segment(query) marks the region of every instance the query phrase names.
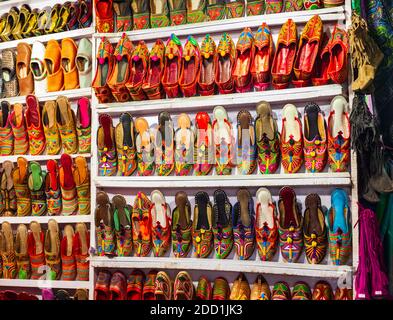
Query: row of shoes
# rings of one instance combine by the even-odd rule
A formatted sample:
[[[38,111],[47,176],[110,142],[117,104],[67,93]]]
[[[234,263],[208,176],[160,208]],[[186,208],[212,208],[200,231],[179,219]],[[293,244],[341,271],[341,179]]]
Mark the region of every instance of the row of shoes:
[[[29,231],[27,226],[23,224],[19,225],[16,231],[16,236],[13,235],[11,224],[7,222],[3,222],[1,226],[0,238],[1,268],[0,272],[3,279],[61,280],[68,281],[88,281],[89,275],[89,245],[90,243],[89,232],[85,224],[81,223],[76,224],[75,228],[71,225],[65,225],[63,232],[63,236],[55,219],[49,219],[46,232],[42,231],[40,223],[32,221],[29,226]]]
[[[98,141],[99,176],[131,176],[135,171],[140,176],[149,176],[153,175],[166,176],[174,172],[177,176],[198,175],[209,175],[214,166],[217,175],[231,175],[237,166],[237,174],[248,175],[253,174],[258,164],[261,174],[274,174],[282,163],[285,173],[297,173],[304,163],[307,171],[312,173],[324,171],[327,162],[332,172],[346,172],[350,158],[350,125],[346,99],[342,96],[336,96],[332,101],[327,125],[322,111],[316,103],[307,103],[304,109],[303,127],[296,105],[286,104],[282,111],[282,128],[280,133],[269,103],[264,101],[257,104],[256,110],[257,116],[255,120],[248,109],[241,109],[237,115],[237,139],[235,139],[232,123],[224,107],[218,106],[213,109],[213,123],[207,112],[197,112],[194,127],[188,114],[182,113],[178,116],[176,130],[169,112],[163,111],[158,116],[158,124],[151,127],[145,118],[139,117],[134,120],[130,113],[123,113],[118,124],[114,128],[112,118],[108,113],[99,115]]]
[[[79,99],[77,103],[77,114],[76,116],[67,97],[60,96],[55,100],[45,101],[43,108],[35,95],[28,95],[26,98],[26,107],[19,103],[17,103],[12,106],[6,101],[1,101],[0,112],[0,156],[19,155],[39,155],[43,154],[54,155],[59,154],[61,151],[68,154],[82,153],[80,154],[90,153],[91,147],[91,113],[90,100],[85,97]]]
[[[48,172],[44,171],[39,163],[34,161],[29,162],[23,157],[18,157],[16,166],[10,161],[3,161],[1,175],[0,216],[13,216],[76,215],[86,215],[90,214],[90,174],[86,158],[81,156],[72,159],[68,154],[63,154],[60,159],[60,165],[53,159],[48,160],[46,166]]]
[[[2,51],[1,65],[2,77],[1,93],[2,97],[7,98],[17,96],[23,96],[31,94],[41,95],[48,92],[52,92],[82,88],[90,88],[92,81],[92,66],[91,62],[92,52],[92,44],[90,40],[86,38],[81,39],[78,45],[72,38],[63,38],[60,45],[56,40],[49,40],[45,48],[43,43],[37,41],[31,46],[26,43],[19,43],[16,50],[10,49],[6,49]]]
[[[344,0],[302,0],[298,1],[288,0],[248,0],[247,3],[243,0],[234,0],[230,1],[220,0],[214,1],[196,0],[178,1],[156,0],[95,0],[96,26],[98,32],[118,32],[142,29],[164,27],[172,25],[179,25],[189,23],[198,23],[202,22],[244,17],[245,15],[250,16],[283,12],[290,12],[304,10],[311,10],[342,5]]]
[[[11,290],[3,290],[5,291],[0,291],[0,301],[4,301],[23,300],[39,300],[39,298],[35,295],[23,291],[19,293]]]
[[[255,38],[250,28],[245,28],[241,34],[236,46],[228,33],[224,33],[217,48],[211,35],[206,35],[200,47],[198,42],[190,35],[183,47],[181,42],[173,33],[165,46],[162,40],[157,40],[150,52],[145,42],[140,40],[136,48],[124,32],[115,49],[107,38],[103,38],[97,51],[97,71],[92,85],[100,102],[105,103],[114,101],[123,102],[135,100],[174,98],[181,96],[190,97],[198,93],[202,96],[214,95],[217,91],[221,94],[252,91],[254,87],[257,91],[269,89],[271,82],[275,89],[287,88],[291,81],[296,88],[312,85],[326,85],[331,81],[341,84],[347,80],[347,67],[348,37],[345,31],[336,25],[329,40],[324,32],[321,18],[316,14],[306,24],[298,41],[296,23],[291,19],[284,23],[278,36],[277,47],[275,51],[271,31],[265,22],[258,29]]]
[[[97,244],[97,254],[101,256],[132,256],[149,256],[152,249],[155,257],[165,256],[170,253],[171,241],[173,255],[178,258],[187,257],[193,248],[193,256],[197,258],[209,258],[214,250],[215,258],[222,259],[228,257],[235,245],[237,259],[244,260],[251,259],[256,247],[262,261],[273,261],[279,245],[282,258],[287,262],[297,262],[304,249],[307,260],[310,264],[320,264],[329,249],[330,259],[334,265],[345,265],[351,253],[351,233],[349,200],[346,192],[342,189],[334,189],[331,194],[331,209],[323,210],[319,195],[315,193],[309,194],[305,200],[305,210],[303,216],[294,191],[291,187],[284,187],[280,190],[278,204],[276,205],[269,190],[261,187],[256,193],[256,206],[249,190],[241,187],[237,193],[237,201],[233,207],[225,191],[219,189],[214,192],[214,203],[211,202],[208,193],[200,191],[195,194],[194,215],[187,193],[180,190],[175,196],[175,207],[172,211],[163,194],[158,190],[151,191],[150,200],[144,192],[138,192],[131,207],[122,195],[115,195],[110,203],[108,194],[103,191],[97,192],[97,205],[95,213]]]
[[[274,284],[272,290],[263,275],[257,275],[256,279],[251,289],[245,274],[240,273],[233,283],[231,288],[226,278],[220,276],[215,279],[212,287],[208,278],[204,275],[199,278],[196,290],[192,278],[187,271],[180,271],[176,276],[173,282],[167,272],[152,270],[146,276],[142,270],[134,269],[127,278],[123,272],[117,271],[112,274],[106,270],[99,271],[95,285],[94,300],[352,300],[352,289],[344,288],[337,288],[334,294],[331,286],[327,281],[318,281],[315,285],[312,291],[309,285],[303,281],[299,281],[294,284],[292,291],[286,282],[279,281]]]
[[[92,0],[78,0],[74,2],[68,1],[62,4],[56,4],[52,7],[47,6],[41,9],[32,9],[29,5],[24,4],[19,8],[13,6],[8,13],[3,14],[0,18],[0,41],[4,42],[14,40],[55,33],[89,27],[92,22]]]
[[[89,300],[88,291],[87,289],[76,289],[74,293],[72,293],[68,290],[60,289],[56,290],[45,288],[46,289],[42,289],[42,300]]]

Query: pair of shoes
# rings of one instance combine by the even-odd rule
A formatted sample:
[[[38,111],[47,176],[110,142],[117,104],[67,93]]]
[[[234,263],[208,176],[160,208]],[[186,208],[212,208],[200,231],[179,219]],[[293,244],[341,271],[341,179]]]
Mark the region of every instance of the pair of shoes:
[[[10,290],[6,290],[4,291],[0,291],[0,300],[39,300],[38,296],[23,291],[18,293]]]

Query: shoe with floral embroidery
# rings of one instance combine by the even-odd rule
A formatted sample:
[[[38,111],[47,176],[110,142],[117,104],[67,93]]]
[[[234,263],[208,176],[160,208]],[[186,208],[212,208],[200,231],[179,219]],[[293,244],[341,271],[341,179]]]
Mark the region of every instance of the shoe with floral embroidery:
[[[175,135],[173,122],[170,115],[168,111],[161,111],[158,116],[158,123],[157,134],[155,143],[156,147],[156,161],[155,159],[156,170],[159,176],[166,176],[170,175],[175,167],[175,161],[174,156],[175,150],[174,137]],[[181,116],[180,114],[179,120]]]
[[[45,190],[47,205],[48,215],[60,215],[62,210],[62,198],[60,185],[59,180],[59,168],[56,160],[47,160],[47,174],[45,180]]]
[[[239,18],[244,16],[245,12],[245,1],[243,0],[228,0],[230,1],[226,1],[226,15],[227,19],[232,18]]]
[[[180,92],[179,81],[181,73],[181,64],[182,50],[182,45],[179,39],[173,34],[172,34],[168,41],[166,45],[165,52],[165,60],[163,76],[161,81],[168,98],[175,98],[179,96]]]
[[[143,298],[143,292],[144,288],[143,288],[146,277],[144,273],[140,270],[133,270],[129,276],[127,280],[127,300],[142,300]]]
[[[283,282],[276,282],[273,287],[272,296],[272,300],[291,300],[291,292],[289,287],[287,283]]]
[[[173,295],[174,300],[193,300],[194,296],[194,287],[192,279],[190,275],[187,271],[180,271],[177,275],[174,282]]]
[[[264,13],[265,9],[265,0],[248,0],[247,3],[247,16],[249,16],[260,15]]]
[[[43,125],[46,141],[47,155],[55,155],[59,153],[62,147],[61,142],[60,133],[57,125],[56,118],[56,101],[47,101],[44,105],[42,113],[42,119]]]
[[[47,271],[48,280],[59,280],[61,275],[62,267],[61,269],[60,248],[60,234],[59,227],[55,219],[50,219],[48,222],[48,228],[45,235],[45,240],[44,245],[46,265],[49,267],[49,271]]]
[[[303,1],[305,0],[284,0],[284,6],[285,12],[289,12],[300,11],[303,9]]]
[[[79,156],[74,159],[73,174],[75,184],[76,188],[78,203],[78,215],[86,215],[90,214],[90,173],[87,161],[85,157]]]
[[[150,176],[154,174],[155,165],[154,162],[154,155],[155,151],[154,144],[154,138],[149,128],[149,124],[145,118],[140,117],[135,120],[135,126],[137,134],[135,139],[137,156],[137,171],[139,176]]]
[[[153,190],[150,195],[151,202],[152,204],[150,210],[152,218],[152,239],[154,255],[158,257],[164,256],[166,252],[170,249],[171,237],[171,211],[169,206],[165,199],[164,195],[158,190]]]
[[[217,59],[216,60],[217,51],[216,44],[210,34],[206,35],[201,44],[200,50],[201,58],[200,70],[198,82],[198,91],[201,96],[214,95],[216,87],[215,82],[215,74]]]
[[[240,35],[236,47],[236,56],[235,63],[233,69],[232,74],[235,84],[236,92],[246,92],[251,90],[252,86],[252,81],[253,79],[251,75],[250,69],[254,59],[255,52],[254,37],[250,28],[246,27]]]
[[[205,192],[199,191],[195,196],[194,218],[193,225],[193,239],[194,253],[195,257],[200,258],[208,258],[213,248],[213,233],[212,229],[213,215],[212,206],[210,202],[208,194]]]
[[[269,285],[265,279],[262,275],[258,275],[251,290],[250,299],[251,300],[270,300],[271,298],[271,294]]]
[[[152,222],[152,218],[150,210],[152,204],[146,195],[142,192],[138,192],[137,196],[135,197],[134,202],[132,214],[132,236],[135,255],[139,257],[143,257],[148,256],[151,250],[152,246],[152,232],[151,228]]]
[[[2,277],[5,279],[15,279],[16,275],[17,268],[15,252],[14,247],[14,238],[12,228],[10,223],[5,221],[1,224],[0,249],[0,254],[2,262]]]
[[[207,3],[206,8],[207,14],[209,21],[211,21],[222,20],[226,18],[225,4],[225,0],[215,0],[217,1],[212,1]]]
[[[73,240],[74,250],[76,262],[76,281],[89,281],[89,255],[90,235],[89,231],[84,223],[78,223],[76,226],[76,230],[75,235]]]
[[[10,104],[6,101],[2,101],[1,103],[0,118],[0,156],[5,156],[13,154],[14,146],[14,137],[10,121]]]
[[[196,291],[195,299],[198,300],[211,300],[212,292],[212,287],[210,282],[205,276],[201,276],[199,279]]]
[[[130,66],[131,72],[129,80],[126,84],[127,88],[129,91],[133,100],[136,101],[146,100],[146,95],[142,88],[144,82],[146,77],[148,68],[148,63],[149,51],[147,46],[144,41],[140,41],[133,52],[131,57]]]
[[[348,75],[348,70],[347,72],[348,64],[348,52],[349,42],[348,35],[345,30],[340,28],[336,25],[332,33],[332,37],[330,41],[329,48],[331,58],[328,69],[328,74],[330,78],[334,83],[341,84],[347,81]]]
[[[28,234],[28,252],[30,260],[31,268],[31,280],[37,280],[41,278],[43,274],[45,264],[44,243],[44,234],[39,223],[33,220],[30,224],[30,231]]]
[[[114,19],[113,4],[113,0],[95,0],[94,2],[94,6],[96,14],[96,18],[97,32],[114,32]]]
[[[76,277],[76,267],[75,250],[73,244],[73,240],[75,236],[74,228],[70,225],[66,225],[64,228],[64,235],[61,241],[61,251],[62,269],[62,273],[61,280],[66,281],[74,281]]]
[[[76,128],[76,119],[75,114],[71,107],[70,103],[67,97],[59,96],[56,100],[57,110],[56,112],[57,116],[56,121],[59,129],[62,142],[63,149],[65,153],[70,154],[75,154],[78,150],[78,142]]]
[[[229,300],[250,300],[250,295],[251,291],[248,280],[247,280],[246,276],[242,273],[241,272],[234,282],[232,288]]]
[[[198,42],[191,36],[189,36],[183,49],[181,60],[181,72],[179,80],[179,85],[184,96],[185,97],[191,97],[196,95],[197,91],[197,82],[199,77],[201,64],[201,56]]]
[[[95,221],[97,242],[97,252],[98,256],[114,256],[116,248],[115,239],[115,228],[113,219],[114,210],[113,206],[110,202],[107,193],[103,191],[97,192],[96,201],[97,204],[95,212]]]
[[[101,271],[99,271],[95,285],[94,290],[94,300],[109,300],[109,288],[111,277],[112,276],[110,272],[105,270]]]
[[[136,170],[137,166],[136,158],[135,139],[135,128],[134,121],[130,113],[124,113],[120,115],[119,123],[115,129],[115,134],[117,154],[118,159],[117,160],[118,172],[123,176],[130,176]]]
[[[26,126],[25,114],[23,109],[23,105],[19,103],[13,104],[13,110],[10,115],[10,125],[11,125],[14,137],[14,155],[23,155],[28,153],[29,146],[28,137]]]
[[[28,230],[25,224],[20,224],[17,229],[15,243],[15,252],[17,268],[17,279],[30,279],[31,273],[31,269],[28,252]]]
[[[237,118],[237,131],[238,135],[237,144],[237,152],[238,174],[248,175],[252,174],[255,170],[256,166],[256,147],[255,138],[254,121],[249,111],[245,109],[239,111]]]
[[[194,137],[194,133],[191,129],[191,125],[192,125],[190,117],[185,113],[179,115],[177,123],[178,127],[175,132],[175,147],[176,145],[175,154],[175,171],[176,175],[182,176],[186,176],[191,174],[193,166],[193,153]]]
[[[0,175],[1,179],[0,180],[0,188],[1,194],[0,198],[2,198],[1,205],[2,207],[0,213],[3,216],[16,216],[17,210],[17,204],[16,195],[12,173],[14,169],[14,164],[10,161],[7,160],[3,162],[2,168],[3,166],[3,171]]]
[[[234,81],[232,75],[232,70],[235,62],[236,54],[235,45],[231,37],[228,33],[224,33],[221,38],[217,48],[217,53],[215,57],[216,61],[215,76],[215,81],[218,87],[220,94],[224,94],[233,93],[235,88]]]
[[[78,100],[78,104],[76,122],[76,128],[78,140],[78,153],[84,154],[85,153],[90,153],[91,149],[91,112],[90,101],[87,97],[83,97]]]
[[[169,276],[166,272],[162,271],[160,271],[159,273],[158,271],[155,281],[155,290],[154,297],[155,295],[155,300],[172,300],[173,290],[173,284]]]
[[[17,206],[17,216],[26,216],[31,215],[31,198],[30,191],[28,185],[28,161],[22,157],[18,157],[17,162],[17,166],[13,169],[12,174],[16,196]]]
[[[325,281],[318,281],[315,285],[313,290],[312,299],[313,300],[333,300],[333,292],[331,287],[329,283]]]
[[[131,205],[127,205],[126,200],[123,196],[117,195],[112,198],[112,202],[114,209],[113,217],[116,239],[117,243],[116,248],[117,252],[117,256],[131,256],[132,252],[133,244],[132,242],[131,217],[133,209]]]
[[[143,287],[142,300],[156,300],[155,297],[156,281],[157,273],[159,273],[155,270],[151,270],[147,275],[147,276],[144,282]]]
[[[165,46],[162,40],[158,39],[155,43],[149,54],[149,61],[147,73],[142,88],[149,100],[161,99],[165,99],[165,92],[162,85],[161,80],[164,70],[165,50]]]
[[[127,296],[126,297],[127,281],[126,276],[121,271],[117,271],[112,275],[109,289],[109,293],[110,295],[109,300],[126,300]]]
[[[212,127],[210,118],[207,112],[198,112],[195,117],[195,127],[194,160],[195,160],[194,167],[194,175],[201,176],[208,175],[213,167],[211,158],[212,154],[213,142]]]
[[[99,126],[97,134],[97,144],[99,164],[98,165],[98,175],[103,176],[111,176],[116,175],[117,169],[117,156],[115,142],[115,130],[114,130],[111,116],[107,114],[101,114],[99,117]]]
[[[230,295],[230,288],[228,282],[225,278],[221,277],[217,277],[215,280],[213,285],[212,300],[228,300]]]
[[[45,184],[46,172],[41,170],[41,166],[38,162],[32,161],[29,164],[29,172],[28,185],[30,190],[31,200],[32,212],[31,212],[33,216],[41,216],[47,214],[47,207],[45,191]]]
[[[279,13],[283,11],[284,11],[283,4],[284,0],[266,0],[266,14]]]
[[[186,257],[191,249],[192,235],[191,206],[186,193],[183,191],[176,192],[175,199],[176,206],[172,213],[172,249],[175,257],[180,258]]]
[[[30,155],[38,155],[43,153],[45,149],[46,143],[41,117],[41,109],[39,105],[38,99],[33,95],[28,95],[26,98],[26,103],[27,107],[25,112],[26,124],[28,135]]]

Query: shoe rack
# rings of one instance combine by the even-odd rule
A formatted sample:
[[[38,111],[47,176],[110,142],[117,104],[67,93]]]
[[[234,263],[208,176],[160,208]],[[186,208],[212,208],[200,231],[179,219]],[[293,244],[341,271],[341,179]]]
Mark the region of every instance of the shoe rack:
[[[236,123],[236,115],[240,109],[247,108],[255,118],[256,113],[255,109],[256,103],[264,100],[270,102],[281,132],[281,108],[288,103],[295,104],[302,116],[306,102],[314,101],[320,106],[327,118],[330,108],[330,101],[337,95],[344,95],[351,104],[352,94],[345,85],[330,84],[324,86],[273,90],[202,97],[180,98],[149,101],[133,101],[121,103],[100,104],[93,93],[92,98],[92,149],[91,172],[92,179],[91,200],[92,210],[96,207],[96,193],[101,190],[107,191],[110,199],[116,194],[124,195],[128,203],[132,204],[136,194],[140,191],[149,196],[152,190],[157,189],[161,190],[172,210],[175,206],[174,197],[177,191],[183,190],[187,193],[193,209],[195,192],[205,190],[211,198],[215,189],[222,188],[227,194],[232,204],[236,203],[236,192],[239,187],[247,187],[254,198],[256,190],[260,187],[267,187],[271,192],[274,201],[277,202],[280,188],[286,185],[294,188],[298,199],[304,205],[304,199],[310,193],[314,192],[320,195],[323,206],[330,208],[330,194],[335,187],[343,188],[349,194],[351,202],[352,241],[352,258],[345,266],[334,266],[327,257],[321,264],[316,265],[308,264],[303,253],[298,263],[285,263],[277,252],[274,261],[268,262],[261,261],[256,252],[249,260],[237,260],[233,251],[227,259],[219,260],[212,257],[204,259],[192,258],[192,253],[186,258],[174,258],[172,251],[164,257],[120,257],[114,258],[91,256],[90,263],[90,284],[89,291],[90,299],[94,298],[94,285],[98,269],[123,270],[127,275],[136,267],[146,272],[151,269],[168,271],[171,277],[181,270],[187,270],[195,281],[203,273],[212,280],[218,276],[226,277],[231,284],[239,271],[244,272],[251,283],[258,273],[262,273],[271,286],[279,279],[293,283],[300,280],[307,281],[311,288],[319,280],[327,280],[335,289],[338,282],[351,281],[358,264],[358,230],[355,226],[357,221],[357,178],[356,155],[352,154],[350,172],[333,173],[327,167],[323,173],[306,173],[304,167],[297,174],[285,174],[281,167],[276,174],[264,175],[258,173],[251,175],[237,175],[235,169],[231,176],[218,176],[214,174],[202,177],[192,176],[140,177],[136,176],[124,177],[117,176],[107,177],[98,176],[97,140],[98,116],[105,113],[112,117],[114,127],[118,122],[121,112],[130,112],[134,117],[139,116],[145,117],[150,126],[157,123],[158,112],[165,110],[170,112],[175,124],[180,112],[186,112],[193,120],[197,111],[206,111],[211,115],[214,107],[218,105],[224,106],[232,123]],[[140,40],[144,40],[150,49],[157,38],[166,41],[172,33],[176,34],[184,46],[187,35],[191,35],[200,43],[207,33],[211,35],[217,44],[222,32],[228,32],[236,43],[239,35],[245,27],[251,27],[254,32],[265,21],[271,29],[275,44],[281,26],[289,17],[296,23],[299,33],[312,15],[319,14],[324,24],[324,29],[332,29],[337,22],[348,27],[350,23],[351,5],[350,0],[346,0],[345,6],[317,10],[256,16],[154,29],[130,31],[126,33],[134,45]],[[117,43],[123,33],[94,33],[93,38],[93,48],[97,48],[103,36],[113,43]],[[91,246],[95,249],[94,215],[93,211],[91,216]],[[93,58],[93,70],[96,70],[96,60]],[[234,135],[236,137],[236,125],[233,125]]]

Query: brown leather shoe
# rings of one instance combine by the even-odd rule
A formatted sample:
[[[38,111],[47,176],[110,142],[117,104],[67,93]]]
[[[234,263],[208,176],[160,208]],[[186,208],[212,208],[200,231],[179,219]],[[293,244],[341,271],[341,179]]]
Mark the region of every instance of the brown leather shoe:
[[[16,67],[16,71],[19,87],[20,95],[23,96],[34,93],[34,82],[32,73],[30,67],[31,53],[32,51],[30,46],[26,43],[19,43],[17,46]]]

